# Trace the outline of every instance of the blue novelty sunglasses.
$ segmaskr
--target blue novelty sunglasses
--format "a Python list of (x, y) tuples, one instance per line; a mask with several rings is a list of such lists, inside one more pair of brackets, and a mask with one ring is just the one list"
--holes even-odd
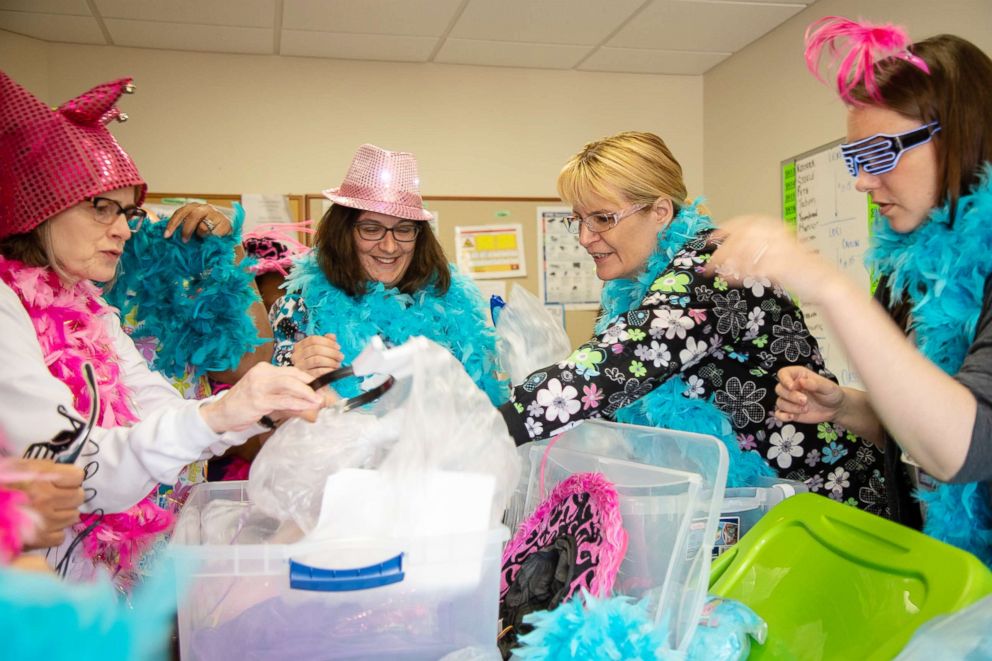
[(897, 165), (901, 156), (905, 151), (929, 142), (935, 133), (941, 130), (939, 122), (935, 121), (915, 129), (897, 134), (879, 133), (855, 142), (840, 145), (840, 149), (848, 170), (853, 177), (857, 177), (859, 168), (872, 175), (877, 175), (892, 171)]

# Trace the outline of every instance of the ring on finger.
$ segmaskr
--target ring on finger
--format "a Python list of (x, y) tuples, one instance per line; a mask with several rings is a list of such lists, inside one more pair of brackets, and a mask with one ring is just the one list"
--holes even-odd
[(204, 218), (200, 223), (204, 224), (207, 228), (208, 233), (213, 234), (216, 227), (216, 224), (208, 218)]

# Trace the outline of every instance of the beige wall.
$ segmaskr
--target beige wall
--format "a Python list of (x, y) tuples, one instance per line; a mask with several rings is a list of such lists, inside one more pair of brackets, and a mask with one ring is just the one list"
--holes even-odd
[(717, 218), (749, 211), (781, 214), (779, 171), (780, 161), (844, 136), (846, 116), (842, 105), (829, 90), (807, 73), (802, 55), (804, 30), (807, 25), (821, 16), (839, 15), (905, 25), (915, 40), (943, 32), (960, 35), (992, 54), (992, 0), (821, 0), (704, 75), (704, 171), (707, 196)]
[[(55, 105), (102, 81), (127, 74), (135, 77), (139, 92), (120, 104), (132, 119), (114, 130), (155, 191), (311, 193), (338, 184), (356, 147), (365, 141), (418, 154), (425, 195), (554, 196), (554, 180), (563, 162), (590, 139), (632, 128), (663, 133), (685, 167), (690, 191), (702, 190), (702, 77), (608, 74), (424, 64), (389, 63), (197, 53), (42, 43), (0, 31), (0, 51), (3, 67)], [(12, 53), (29, 53), (36, 64), (11, 66)]]

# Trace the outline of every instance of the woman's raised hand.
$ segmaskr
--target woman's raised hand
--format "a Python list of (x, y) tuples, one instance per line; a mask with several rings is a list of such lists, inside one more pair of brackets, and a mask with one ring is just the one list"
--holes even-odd
[(844, 403), (845, 393), (841, 386), (829, 379), (801, 366), (789, 366), (778, 371), (779, 382), (776, 388), (777, 398), (775, 416), (780, 420), (786, 422), (815, 423), (835, 421)]
[(322, 336), (308, 336), (294, 345), (292, 355), (293, 366), (306, 372), (313, 378), (315, 378), (338, 368), (343, 360), (343, 354), (334, 334), (329, 334)]
[(254, 366), (229, 390), (219, 398), (201, 406), (200, 414), (215, 433), (248, 429), (265, 415), (274, 420), (295, 416), (312, 419), (318, 409), (328, 402), (324, 394), (316, 392), (308, 385), (313, 378), (302, 370), (294, 367), (276, 367), (268, 363), (259, 363)]

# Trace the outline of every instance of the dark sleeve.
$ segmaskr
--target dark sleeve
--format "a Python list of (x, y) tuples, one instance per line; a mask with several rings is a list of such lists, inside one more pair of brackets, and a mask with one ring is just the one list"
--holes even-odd
[(652, 282), (639, 306), (609, 320), (604, 331), (579, 347), (564, 361), (536, 371), (513, 389), (510, 402), (500, 407), (509, 429), (518, 444), (551, 437), (586, 419), (601, 417), (611, 419), (617, 410), (637, 400), (677, 373), (696, 364), (743, 333), (751, 306), (743, 290), (729, 287), (721, 280), (702, 275), (702, 268), (708, 256), (703, 238), (697, 238), (680, 251), (659, 277)]
[(977, 408), (970, 446), (964, 463), (959, 473), (952, 478), (951, 482), (971, 482), (992, 480), (992, 287), (987, 280), (985, 288), (982, 311), (977, 327), (975, 339), (970, 347), (963, 363), (955, 378), (972, 392), (977, 402)]

